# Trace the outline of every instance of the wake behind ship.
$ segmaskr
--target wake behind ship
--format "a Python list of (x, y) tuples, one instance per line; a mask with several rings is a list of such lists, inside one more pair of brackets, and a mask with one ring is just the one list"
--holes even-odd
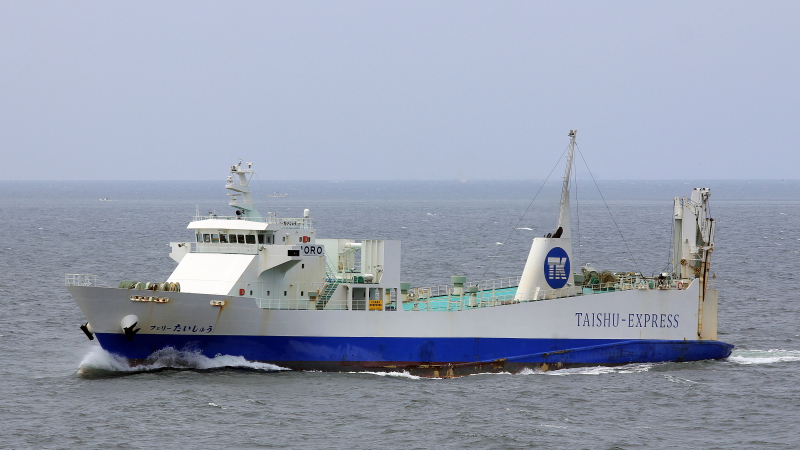
[(576, 366), (719, 359), (728, 357), (734, 346), (717, 341), (717, 293), (708, 283), (715, 222), (708, 215), (709, 188), (695, 188), (689, 197), (675, 198), (672, 271), (652, 278), (639, 273), (599, 272), (588, 266), (573, 268), (570, 216), (570, 177), (575, 146), (575, 131), (571, 131), (558, 220), (553, 233), (534, 239), (521, 276), (468, 283), (465, 277), (453, 276), (451, 285), (423, 288), (400, 282), (400, 241), (318, 238), (307, 209), (300, 218), (280, 218), (270, 213), (263, 217), (254, 205), (248, 179), (253, 175), (252, 163), (232, 165), (226, 186), (235, 215), (196, 217), (187, 227), (195, 232), (195, 242), (172, 242), (170, 256), (179, 263), (169, 279), (161, 283), (121, 281), (117, 287), (108, 287), (91, 274), (67, 274), (66, 285), (88, 321), (80, 328), (109, 352), (139, 364), (163, 348), (199, 352), (206, 356), (233, 355), (297, 370), (354, 371), (405, 371), (426, 376), (445, 377), (492, 371), (547, 370)]

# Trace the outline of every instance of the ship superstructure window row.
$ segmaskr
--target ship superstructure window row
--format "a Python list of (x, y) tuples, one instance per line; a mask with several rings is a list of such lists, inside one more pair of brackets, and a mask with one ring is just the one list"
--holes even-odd
[(274, 240), (272, 235), (268, 235), (264, 233), (252, 234), (231, 234), (201, 233), (197, 233), (196, 237), (197, 243), (247, 244), (273, 244)]

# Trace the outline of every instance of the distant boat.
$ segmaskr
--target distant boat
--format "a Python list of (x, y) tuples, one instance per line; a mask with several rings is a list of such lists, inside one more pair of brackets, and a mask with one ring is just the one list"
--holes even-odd
[(284, 198), (288, 196), (288, 194), (286, 193), (281, 193), (275, 192), (272, 194), (268, 195), (268, 197), (277, 198)]
[(114, 201), (112, 200), (107, 197), (105, 197), (98, 200), (103, 201)]

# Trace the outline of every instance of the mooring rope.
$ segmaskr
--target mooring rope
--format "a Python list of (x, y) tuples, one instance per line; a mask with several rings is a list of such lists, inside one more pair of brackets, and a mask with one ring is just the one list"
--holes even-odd
[(504, 241), (500, 245), (495, 253), (491, 258), (490, 262), (486, 269), (479, 279), (478, 283), (481, 282), (492, 267), (499, 254), (504, 250), (505, 243), (506, 244), (523, 219), (553, 173), (560, 163), (561, 160), (569, 149), (569, 145), (567, 147), (553, 167), (548, 175), (520, 217), (515, 225), (511, 229)]
[(627, 253), (629, 254), (635, 266), (640, 274), (643, 274), (641, 270), (638, 265), (638, 263), (630, 250), (622, 232), (615, 219), (593, 175), (586, 162), (584, 157), (577, 144), (576, 143), (576, 147), (592, 180), (605, 205), (614, 224), (626, 248)]

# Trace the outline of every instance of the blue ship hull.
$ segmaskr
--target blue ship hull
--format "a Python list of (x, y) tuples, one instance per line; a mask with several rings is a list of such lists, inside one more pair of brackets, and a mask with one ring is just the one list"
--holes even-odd
[(440, 376), (440, 371), (447, 370), (456, 375), (475, 372), (515, 370), (526, 367), (547, 370), (553, 368), (594, 365), (615, 365), (633, 363), (679, 362), (727, 358), (734, 346), (719, 341), (572, 339), (453, 338), (336, 337), (262, 336), (201, 336), (138, 334), (131, 343), (122, 334), (98, 332), (97, 336), (104, 349), (135, 362), (145, 362), (156, 351), (169, 347), (182, 351), (194, 351), (210, 358), (220, 354), (239, 356), (252, 361), (267, 362), (291, 369), (340, 370), (393, 370), (404, 369), (428, 375)]

